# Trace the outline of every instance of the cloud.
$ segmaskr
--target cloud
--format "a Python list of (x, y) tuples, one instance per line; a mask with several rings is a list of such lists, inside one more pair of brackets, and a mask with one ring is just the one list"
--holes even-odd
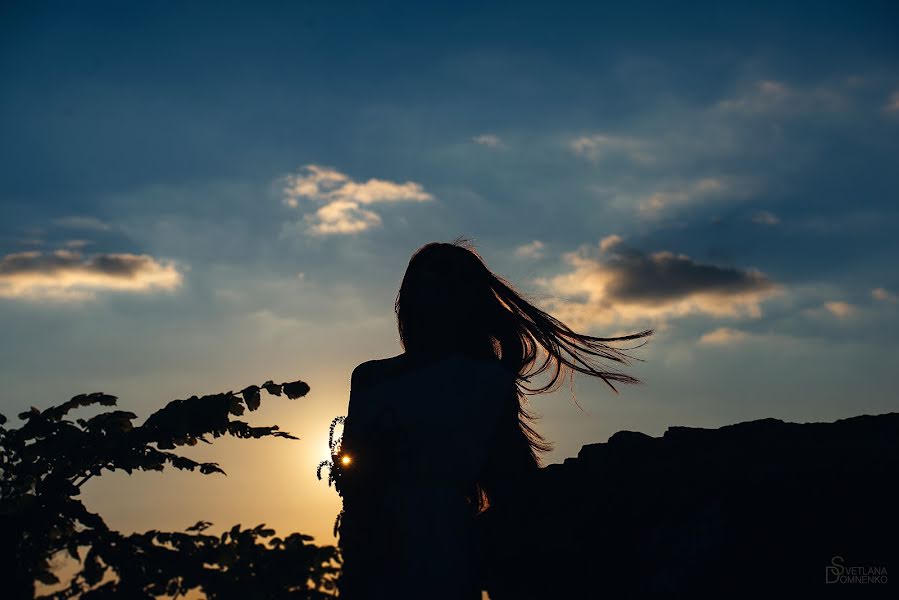
[(68, 300), (82, 300), (94, 297), (97, 292), (105, 291), (139, 293), (174, 290), (182, 284), (182, 275), (172, 262), (160, 262), (149, 255), (121, 254), (97, 254), (85, 259), (78, 253), (65, 250), (59, 250), (52, 253), (43, 253), (35, 251), (10, 254), (0, 259), (0, 298)]
[(771, 226), (776, 225), (780, 223), (780, 219), (774, 214), (768, 211), (762, 210), (755, 213), (752, 217), (752, 222), (758, 224)]
[(899, 297), (884, 288), (880, 287), (872, 290), (871, 294), (874, 299), (878, 301), (894, 303), (899, 302)]
[(771, 80), (762, 80), (756, 82), (749, 91), (737, 97), (724, 100), (718, 104), (718, 108), (728, 112), (751, 113), (768, 112), (778, 108), (787, 103), (793, 94), (792, 90), (784, 83)]
[(704, 200), (721, 195), (729, 190), (728, 184), (723, 179), (710, 177), (700, 179), (663, 192), (656, 192), (639, 202), (638, 208), (641, 215), (645, 217), (656, 217), (672, 207), (686, 205), (700, 200)]
[(824, 302), (824, 308), (833, 315), (839, 318), (845, 318), (850, 316), (855, 313), (855, 307), (846, 302), (840, 301)]
[(726, 327), (720, 327), (702, 335), (699, 340), (699, 344), (718, 346), (733, 344), (744, 340), (749, 337), (747, 333), (743, 331)]
[(318, 209), (311, 215), (307, 215), (306, 219), (310, 222), (310, 231), (319, 234), (354, 234), (380, 225), (382, 221), (379, 215), (373, 211), (361, 207), (358, 202), (347, 200), (333, 200)]
[(95, 217), (87, 216), (69, 216), (54, 220), (54, 224), (60, 227), (72, 229), (91, 231), (109, 231), (111, 226)]
[(846, 108), (847, 100), (839, 91), (823, 86), (804, 88), (793, 87), (775, 80), (759, 80), (738, 96), (721, 101), (717, 105), (717, 109), (723, 112), (749, 116), (754, 115), (800, 113), (827, 111), (839, 111)]
[(664, 323), (667, 319), (699, 314), (732, 318), (761, 316), (761, 303), (781, 290), (761, 271), (732, 268), (700, 263), (683, 254), (675, 254), (666, 251), (649, 254), (625, 246), (616, 235), (604, 239), (599, 248), (585, 247), (564, 256), (569, 270), (550, 278), (541, 279), (536, 282), (552, 294), (562, 298), (549, 302), (549, 308), (562, 318), (582, 326), (627, 324), (650, 321)]
[(545, 244), (541, 241), (535, 240), (531, 242), (517, 247), (515, 252), (516, 256), (523, 258), (537, 259), (542, 257)]
[(595, 163), (613, 156), (623, 156), (635, 162), (642, 163), (652, 163), (654, 158), (650, 151), (650, 144), (643, 140), (631, 137), (612, 136), (603, 134), (593, 134), (576, 137), (569, 141), (568, 146), (573, 153)]
[(287, 176), (284, 191), (284, 203), (291, 208), (298, 208), (302, 198), (323, 204), (313, 212), (304, 216), (312, 233), (324, 235), (337, 234), (355, 234), (380, 225), (382, 221), (380, 215), (369, 207), (375, 204), (406, 202), (421, 202), (433, 200), (433, 196), (425, 191), (420, 183), (411, 182), (399, 183), (373, 178), (365, 182), (354, 181), (348, 176), (332, 168), (315, 165), (306, 165), (300, 174)]
[(605, 252), (614, 246), (622, 243), (623, 239), (618, 234), (612, 234), (601, 239), (599, 246), (601, 252)]
[(504, 143), (497, 135), (489, 133), (478, 135), (471, 138), (474, 143), (496, 149), (500, 149), (505, 147)]
[(889, 112), (899, 112), (899, 91), (892, 93), (886, 106), (885, 105), (885, 110)]

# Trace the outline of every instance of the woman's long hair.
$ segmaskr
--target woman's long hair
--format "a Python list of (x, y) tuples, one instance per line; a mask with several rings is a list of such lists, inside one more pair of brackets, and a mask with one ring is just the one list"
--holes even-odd
[(400, 341), (408, 353), (437, 355), (452, 351), (499, 360), (511, 374), (509, 392), (487, 465), (479, 480), (476, 501), (479, 509), (494, 503), (502, 493), (502, 479), (540, 467), (540, 453), (550, 450), (551, 446), (532, 426), (534, 418), (526, 409), (526, 396), (551, 391), (576, 372), (602, 379), (617, 394), (615, 383), (640, 383), (636, 378), (603, 364), (608, 361), (625, 365), (635, 358), (608, 343), (636, 340), (650, 336), (653, 330), (646, 330), (630, 335), (608, 338), (596, 337), (576, 332), (559, 320), (530, 303), (508, 283), (490, 271), (468, 240), (460, 239), (450, 243), (429, 243), (414, 253), (407, 268), (395, 304)]

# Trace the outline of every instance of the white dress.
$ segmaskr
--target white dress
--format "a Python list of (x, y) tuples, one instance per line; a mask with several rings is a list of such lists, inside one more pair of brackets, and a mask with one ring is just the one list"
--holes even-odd
[(480, 599), (480, 591), (475, 570), (474, 521), (475, 508), (468, 499), (487, 457), (503, 399), (513, 378), (498, 361), (453, 354), (420, 365), (404, 356), (362, 364), (354, 376), (342, 445), (352, 461), (345, 469), (345, 479), (350, 482), (358, 470), (361, 484), (343, 487), (345, 512), (340, 535), (347, 585), (342, 598), (413, 598)]

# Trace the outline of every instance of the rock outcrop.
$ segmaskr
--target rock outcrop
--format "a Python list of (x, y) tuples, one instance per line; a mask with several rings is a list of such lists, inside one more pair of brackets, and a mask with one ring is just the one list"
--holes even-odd
[(646, 597), (747, 596), (768, 593), (775, 597), (868, 596), (898, 597), (899, 567), (899, 413), (849, 418), (832, 423), (796, 424), (768, 418), (715, 429), (672, 427), (659, 439), (630, 431), (617, 432), (608, 442), (584, 446), (576, 458), (540, 470), (533, 481), (521, 487), (516, 505), (491, 507), (480, 518), (491, 600)]

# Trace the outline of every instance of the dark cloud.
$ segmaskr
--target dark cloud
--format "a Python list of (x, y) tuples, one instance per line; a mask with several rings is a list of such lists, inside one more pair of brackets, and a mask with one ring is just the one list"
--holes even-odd
[(49, 254), (36, 251), (10, 254), (0, 259), (0, 298), (77, 300), (91, 297), (99, 291), (145, 292), (174, 289), (181, 285), (182, 275), (174, 264), (156, 259), (150, 256), (124, 253), (112, 254), (99, 254), (85, 258), (80, 253), (64, 250), (58, 250)]
[(683, 254), (675, 254), (666, 251), (648, 254), (632, 249), (626, 249), (620, 246), (615, 246), (613, 254), (603, 261), (603, 266), (612, 276), (606, 290), (611, 299), (629, 302), (655, 304), (662, 304), (697, 294), (709, 294), (723, 296), (736, 296), (773, 290), (775, 286), (767, 276), (757, 271), (732, 268), (700, 263)]
[(643, 321), (659, 321), (697, 313), (720, 317), (757, 317), (761, 315), (761, 302), (780, 291), (780, 287), (761, 272), (700, 263), (686, 255), (664, 251), (649, 254), (624, 245), (619, 236), (609, 236), (601, 242), (599, 248), (583, 247), (576, 252), (566, 255), (568, 270), (552, 278), (541, 280), (542, 284), (561, 299), (550, 303), (553, 310), (565, 318), (585, 325), (596, 324), (610, 325)]

